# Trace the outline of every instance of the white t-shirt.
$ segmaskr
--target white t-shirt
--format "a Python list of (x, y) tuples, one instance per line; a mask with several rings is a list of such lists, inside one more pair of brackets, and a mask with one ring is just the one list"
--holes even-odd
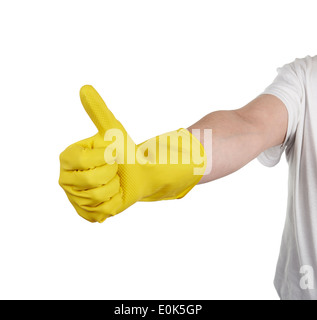
[(288, 126), (286, 138), (283, 144), (269, 149), (259, 155), (258, 160), (266, 166), (274, 166), (279, 162), (284, 149), (289, 166), (287, 214), (274, 283), (280, 298), (284, 300), (312, 299), (317, 300), (317, 56), (308, 56), (304, 58), (298, 59), (277, 69), (278, 74), (271, 85), (266, 88), (262, 94), (271, 94), (279, 98), (285, 105), (288, 111)]

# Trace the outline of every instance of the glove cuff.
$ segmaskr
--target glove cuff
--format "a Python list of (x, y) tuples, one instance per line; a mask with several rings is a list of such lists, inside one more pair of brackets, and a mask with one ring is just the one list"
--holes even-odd
[(150, 179), (148, 181), (150, 187), (146, 189), (151, 192), (140, 200), (142, 201), (152, 201), (176, 199), (184, 197), (201, 179), (207, 167), (207, 157), (204, 148), (198, 139), (187, 130), (183, 128), (155, 137), (156, 141), (156, 164), (150, 164), (146, 165)]

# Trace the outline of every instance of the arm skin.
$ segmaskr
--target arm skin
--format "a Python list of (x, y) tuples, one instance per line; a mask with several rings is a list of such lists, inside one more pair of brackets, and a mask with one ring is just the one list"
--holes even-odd
[[(210, 173), (203, 176), (200, 183), (205, 183), (223, 177), (236, 171), (258, 156), (262, 152), (268, 148), (282, 144), (285, 138), (287, 130), (288, 118), (287, 110), (283, 102), (275, 96), (268, 94), (264, 94), (259, 96), (243, 107), (239, 109), (227, 111), (218, 111), (210, 113), (188, 128), (188, 130), (197, 129), (201, 129), (200, 140), (203, 145), (203, 129), (212, 129), (212, 150), (206, 150), (208, 162), (212, 161), (212, 169)], [(199, 138), (194, 131), (193, 134)]]

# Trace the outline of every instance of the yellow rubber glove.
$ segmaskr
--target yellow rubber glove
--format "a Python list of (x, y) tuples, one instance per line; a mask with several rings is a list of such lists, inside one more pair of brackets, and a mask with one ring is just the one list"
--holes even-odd
[(66, 193), (70, 201), (79, 215), (91, 222), (102, 222), (107, 218), (115, 215), (138, 201), (154, 201), (180, 198), (186, 195), (199, 181), (204, 173), (206, 166), (206, 155), (203, 147), (199, 141), (184, 128), (155, 137), (137, 146), (133, 142), (122, 125), (114, 116), (94, 88), (88, 85), (81, 88), (80, 95), (83, 106), (98, 130), (98, 134), (69, 146), (60, 156), (61, 169), (59, 183)]

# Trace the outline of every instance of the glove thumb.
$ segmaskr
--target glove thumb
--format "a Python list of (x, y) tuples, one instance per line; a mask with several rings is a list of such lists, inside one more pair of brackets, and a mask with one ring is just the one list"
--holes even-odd
[(127, 133), (120, 122), (116, 119), (112, 113), (108, 108), (103, 100), (96, 90), (90, 85), (86, 85), (81, 88), (80, 93), (80, 98), (83, 106), (90, 118), (98, 129), (99, 133), (103, 136), (108, 129), (120, 129), (123, 133)]

